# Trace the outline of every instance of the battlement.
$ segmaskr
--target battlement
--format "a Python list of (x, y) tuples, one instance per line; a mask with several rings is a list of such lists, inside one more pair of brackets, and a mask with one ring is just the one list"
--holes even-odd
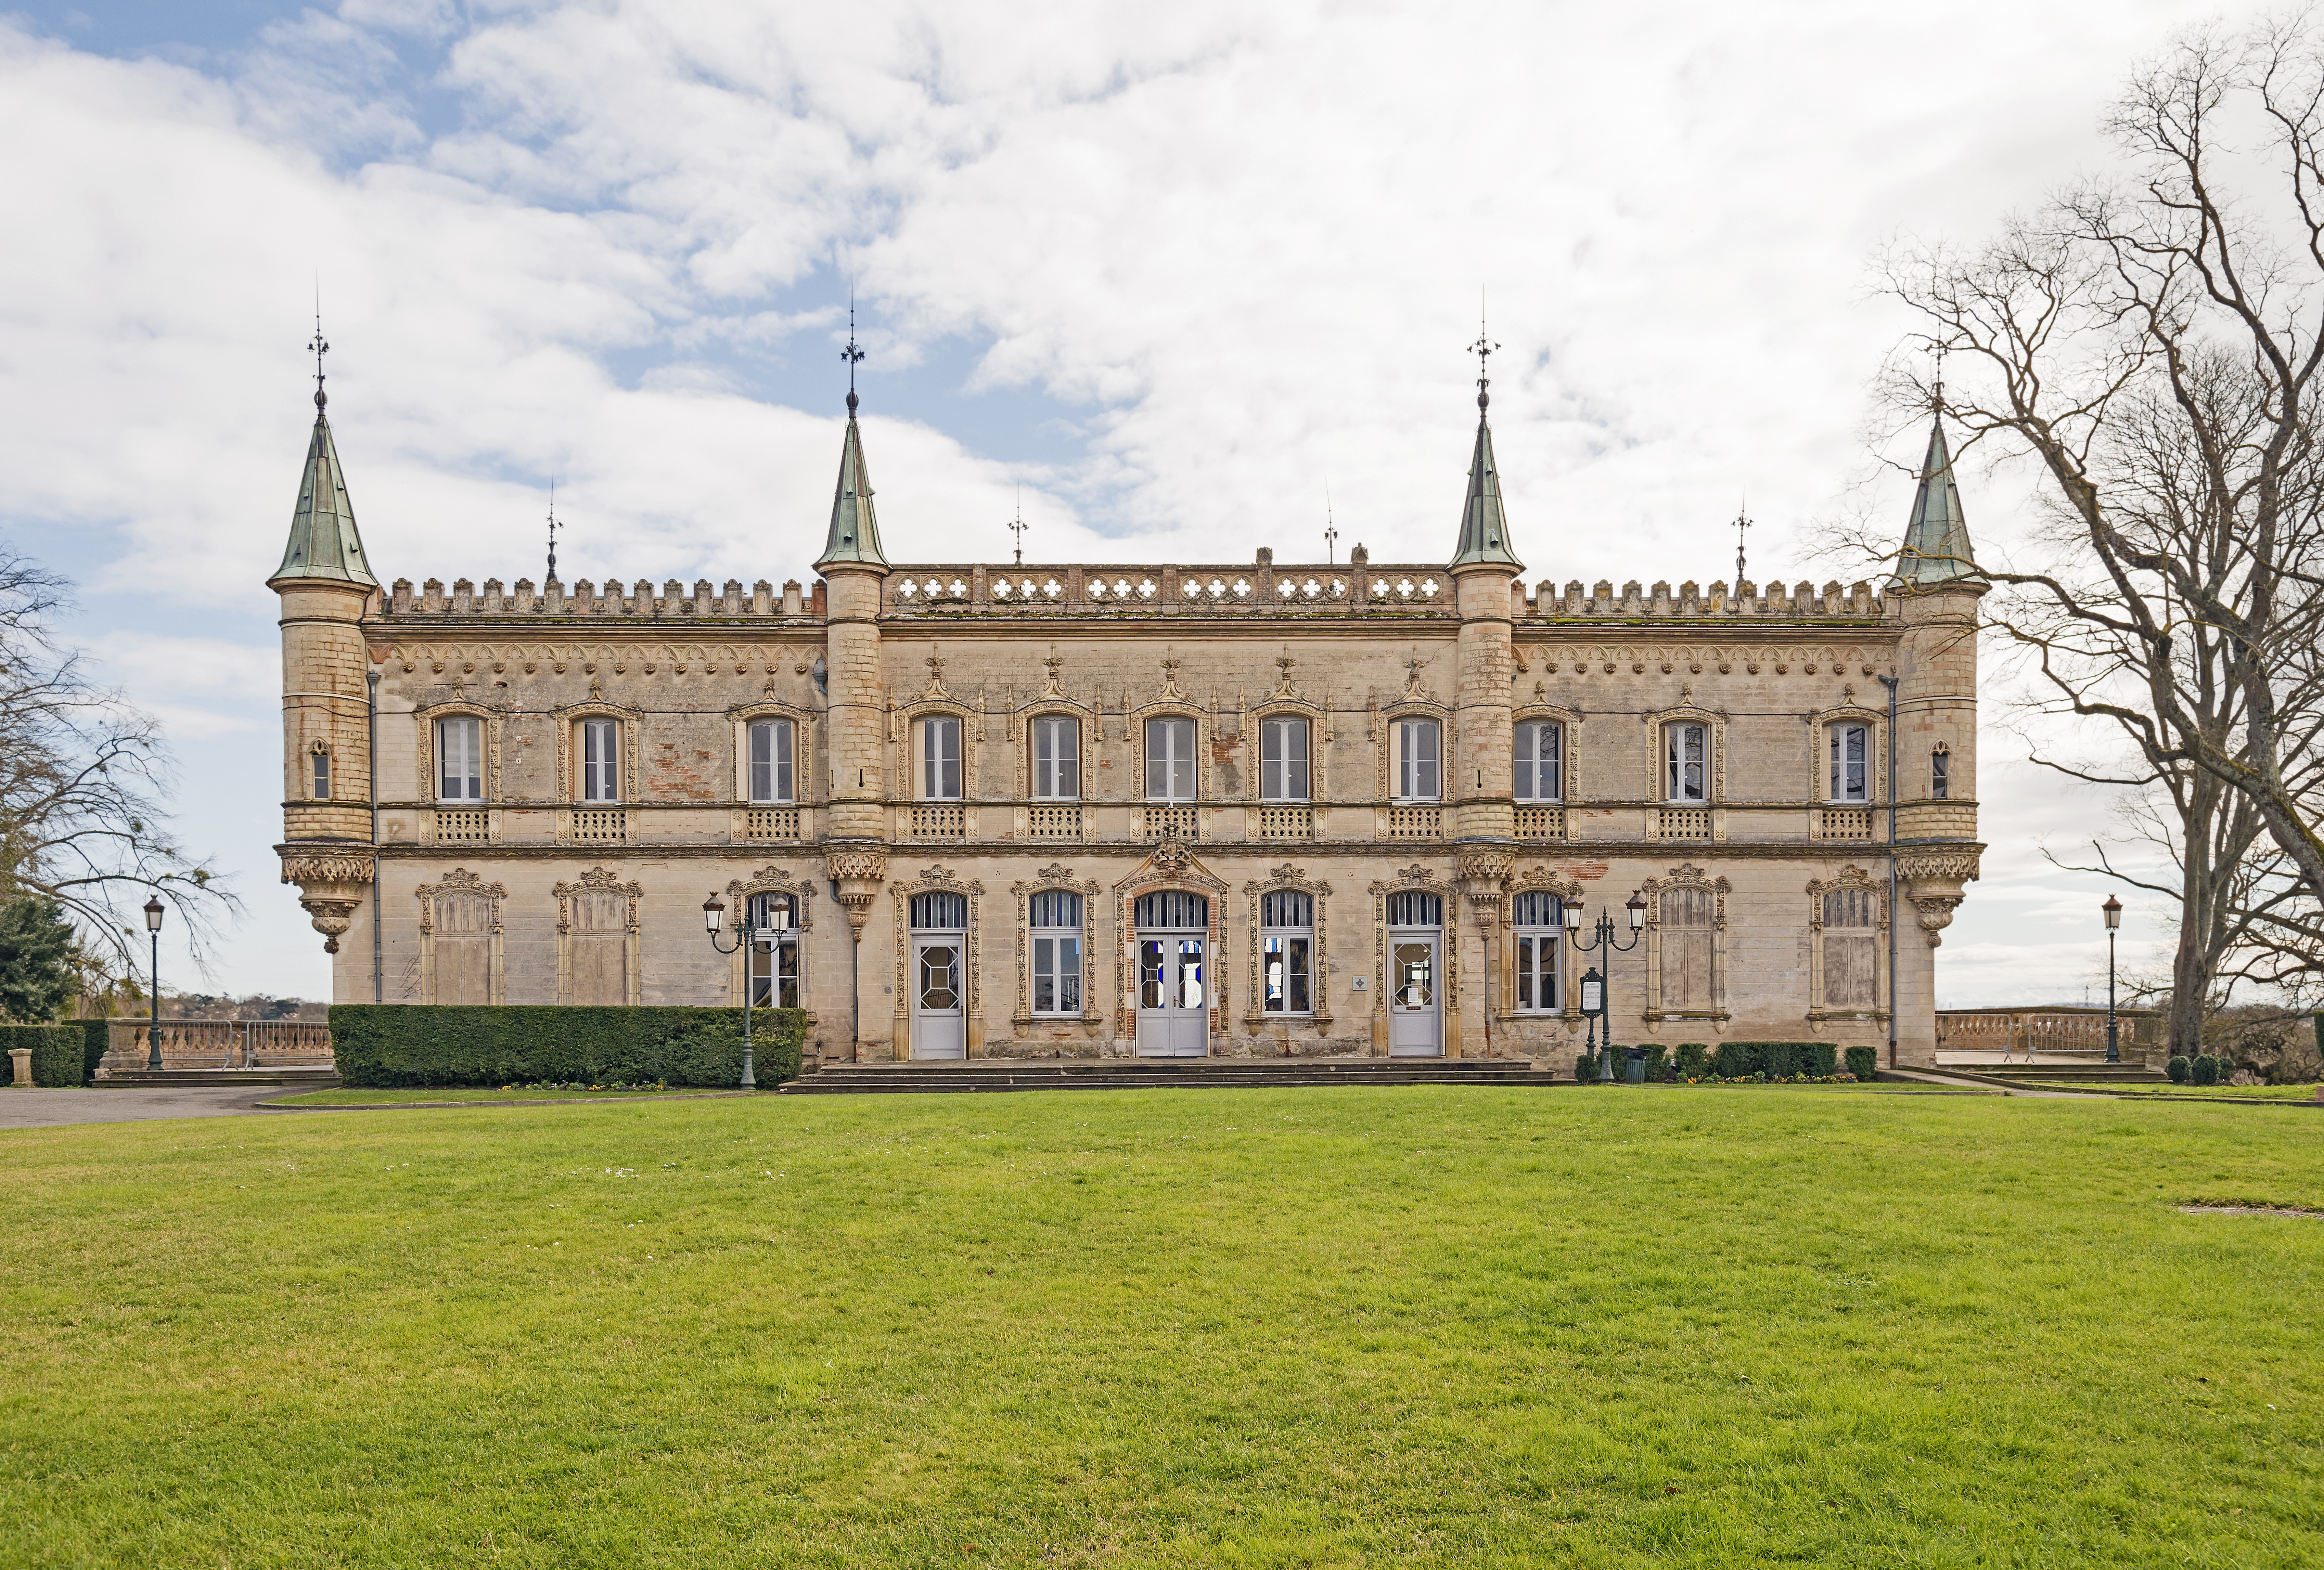
[[(1443, 567), (1416, 565), (1277, 565), (1264, 552), (1257, 565), (1243, 566), (1102, 565), (995, 566), (971, 564), (899, 566), (881, 583), (882, 620), (1111, 617), (1213, 618), (1222, 613), (1458, 620), (1452, 578)], [(711, 581), (634, 583), (549, 581), (538, 592), (528, 578), (505, 590), (500, 581), (427, 581), (417, 592), (409, 579), (398, 579), (386, 597), (382, 620), (521, 619), (694, 622), (818, 620), (825, 615), (825, 587), (758, 581), (746, 592), (738, 579), (715, 590)], [(1511, 612), (1521, 624), (1650, 621), (1866, 622), (1898, 620), (1900, 605), (1866, 583), (1757, 586), (1752, 582), (1655, 584), (1569, 582), (1562, 588), (1546, 578), (1530, 589), (1511, 582)]]

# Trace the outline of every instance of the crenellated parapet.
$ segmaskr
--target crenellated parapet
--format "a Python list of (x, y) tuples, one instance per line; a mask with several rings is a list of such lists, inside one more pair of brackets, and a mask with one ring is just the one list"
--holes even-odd
[(1600, 580), (1586, 591), (1580, 580), (1569, 581), (1561, 591), (1552, 580), (1544, 579), (1524, 599), (1518, 616), (1537, 620), (1698, 620), (1877, 622), (1900, 620), (1901, 611), (1893, 600), (1862, 580), (1844, 587), (1835, 580), (1819, 589), (1803, 580), (1787, 591), (1779, 582), (1761, 587), (1746, 579), (1730, 587), (1725, 580), (1714, 581), (1705, 589), (1691, 579), (1674, 586), (1661, 580), (1646, 588), (1637, 580), (1628, 581), (1618, 593), (1610, 581)]
[(696, 580), (690, 590), (678, 580), (667, 580), (658, 592), (650, 580), (640, 580), (628, 589), (614, 580), (600, 585), (586, 578), (567, 584), (552, 577), (537, 590), (530, 579), (519, 579), (512, 588), (488, 578), (480, 588), (466, 578), (456, 580), (447, 590), (441, 580), (430, 578), (416, 589), (410, 579), (396, 579), (376, 618), (383, 624), (416, 621), (503, 620), (609, 623), (771, 623), (819, 620), (823, 613), (821, 585), (808, 594), (795, 579), (776, 589), (768, 580), (759, 580), (746, 592), (740, 580), (728, 580), (715, 591), (708, 579)]

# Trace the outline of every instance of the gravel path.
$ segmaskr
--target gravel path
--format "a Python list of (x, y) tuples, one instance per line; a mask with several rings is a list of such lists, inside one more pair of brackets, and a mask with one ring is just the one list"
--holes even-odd
[(83, 1124), (261, 1114), (252, 1104), (263, 1097), (284, 1093), (280, 1086), (122, 1087), (35, 1089), (0, 1087), (0, 1129), (55, 1126)]

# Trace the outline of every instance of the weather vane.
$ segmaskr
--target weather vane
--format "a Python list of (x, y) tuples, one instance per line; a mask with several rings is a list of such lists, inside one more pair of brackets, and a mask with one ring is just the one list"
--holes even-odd
[(1754, 523), (1748, 518), (1748, 507), (1739, 505), (1738, 516), (1733, 524), (1738, 532), (1738, 546), (1736, 581), (1738, 594), (1746, 574), (1745, 533)]
[(322, 335), (319, 317), (319, 301), (318, 294), (314, 335), (306, 349), (316, 357), (317, 369), (315, 375), (317, 386), (314, 400), (319, 412), (327, 402), (324, 388), (325, 375), (323, 366), (323, 356), (328, 353), (330, 346)]
[(1021, 482), (1017, 488), (1016, 519), (1007, 526), (1016, 537), (1015, 561), (1018, 565), (1022, 565), (1022, 543), (1025, 532), (1028, 527), (1021, 519)]
[(855, 336), (855, 309), (853, 291), (851, 288), (850, 310), (850, 332), (848, 341), (842, 352), (842, 357), (848, 366), (850, 381), (847, 400), (847, 406), (852, 418), (857, 409), (858, 399), (855, 388), (855, 365), (865, 358), (864, 353), (858, 344)]
[(1941, 340), (1932, 344), (1934, 362), (1934, 373), (1932, 390), (1932, 399), (1935, 413), (1941, 414), (1943, 405), (1943, 373), (1944, 361), (1949, 346)]
[(1484, 291), (1480, 287), (1480, 336), (1469, 348), (1468, 352), (1477, 354), (1480, 361), (1479, 391), (1478, 401), (1481, 412), (1489, 405), (1489, 355), (1502, 347), (1499, 344), (1489, 340), (1485, 329)]
[(1327, 518), (1327, 528), (1323, 534), (1327, 544), (1327, 565), (1335, 564), (1335, 545), (1339, 535), (1333, 520), (1332, 504), (1328, 486), (1326, 482)]
[(555, 481), (552, 477), (549, 491), (549, 504), (548, 517), (548, 555), (547, 582), (557, 582), (556, 540), (558, 532), (561, 525), (556, 517), (554, 508)]

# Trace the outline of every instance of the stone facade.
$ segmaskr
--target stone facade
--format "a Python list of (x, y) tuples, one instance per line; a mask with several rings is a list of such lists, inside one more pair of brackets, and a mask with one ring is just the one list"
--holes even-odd
[[(815, 584), (374, 583), (364, 570), (314, 576), (295, 547), (272, 582), (284, 603), (285, 870), (333, 950), (337, 1000), (737, 1004), (745, 961), (713, 950), (702, 903), (787, 899), (786, 957), (823, 1058), (1088, 1056), (1160, 1047), (1231, 1056), (1423, 1051), (1569, 1064), (1584, 1040), (1577, 979), (1606, 969), (1614, 1040), (1821, 1039), (1887, 1048), (1892, 989), (1897, 1061), (1932, 1062), (1934, 947), (1976, 867), (1976, 606), (1981, 582), (1918, 574), (1871, 585), (1525, 583), (1505, 546), (1482, 420), (1466, 532), (1487, 490), (1490, 541), (1442, 566), (1369, 563), (1215, 565), (890, 565), (881, 557), (853, 408), (830, 546)], [(1514, 737), (1536, 721), (1556, 726), (1557, 769), (1517, 768)], [(1602, 912), (1627, 950), (1582, 952)], [(1561, 904), (1579, 903), (1587, 923), (1561, 936)], [(1646, 909), (1634, 939), (1624, 905), (1637, 893)], [(1837, 736), (1852, 772), (1835, 794)]]

